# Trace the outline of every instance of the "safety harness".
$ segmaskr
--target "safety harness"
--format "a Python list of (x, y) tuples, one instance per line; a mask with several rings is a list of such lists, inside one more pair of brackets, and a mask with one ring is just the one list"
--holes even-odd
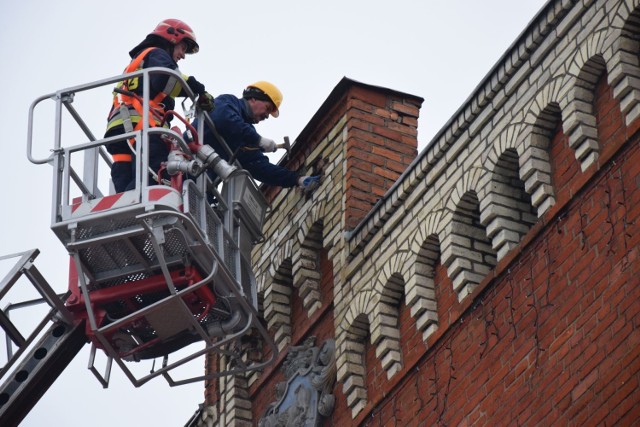
[[(122, 92), (130, 92), (138, 87), (138, 78), (136, 78), (120, 82), (117, 87), (119, 91), (114, 93), (113, 106), (112, 113), (109, 118), (108, 129), (122, 124), (126, 133), (139, 130), (143, 127), (143, 106), (139, 97), (128, 95)], [(168, 96), (166, 92), (159, 92), (149, 103), (150, 112), (149, 117), (149, 123), (151, 127), (155, 127), (159, 125), (156, 115), (162, 116), (164, 112), (164, 105), (160, 102)], [(142, 69), (142, 62), (147, 54), (157, 47), (149, 47), (141, 52), (128, 66), (124, 71), (124, 74), (133, 72)], [(128, 154), (112, 154), (113, 161), (132, 161), (132, 155)], [(135, 138), (130, 138), (128, 142), (133, 149), (135, 144)]]

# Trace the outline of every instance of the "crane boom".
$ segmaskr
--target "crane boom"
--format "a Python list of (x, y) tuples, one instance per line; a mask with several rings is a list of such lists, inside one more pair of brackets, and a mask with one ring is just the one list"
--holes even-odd
[(21, 422), (80, 351), (88, 341), (84, 331), (84, 321), (76, 324), (67, 324), (62, 321), (57, 321), (50, 327), (17, 367), (12, 378), (0, 386), (0, 425), (7, 427), (18, 426)]

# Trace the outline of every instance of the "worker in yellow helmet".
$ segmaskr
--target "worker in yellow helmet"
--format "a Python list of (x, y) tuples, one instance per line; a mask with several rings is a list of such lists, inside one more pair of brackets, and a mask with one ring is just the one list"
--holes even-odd
[[(226, 94), (216, 97), (214, 103), (215, 107), (209, 114), (216, 127), (216, 131), (224, 140), (243, 168), (250, 172), (254, 179), (268, 185), (289, 188), (297, 186), (308, 192), (314, 189), (319, 185), (320, 177), (300, 176), (297, 172), (291, 171), (279, 165), (272, 164), (263, 152), (275, 152), (277, 148), (274, 140), (261, 136), (256, 130), (254, 125), (266, 119), (270, 116), (275, 118), (279, 117), (283, 96), (280, 90), (272, 83), (265, 81), (259, 81), (248, 86), (244, 89), (241, 99), (234, 95)], [(203, 143), (211, 145), (221, 157), (228, 161), (231, 157), (211, 130), (206, 125), (203, 137)]]
[(259, 81), (248, 86), (243, 92), (243, 99), (249, 100), (249, 103), (253, 105), (255, 100), (263, 101), (268, 112), (268, 114), (264, 112), (262, 116), (256, 118), (255, 123), (267, 118), (269, 113), (274, 118), (279, 117), (279, 108), (282, 102), (283, 96), (280, 90), (274, 85), (265, 81)]
[[(179, 71), (177, 63), (188, 54), (198, 53), (199, 49), (194, 32), (185, 22), (175, 19), (167, 19), (160, 22), (153, 31), (141, 42), (129, 52), (132, 61), (123, 73), (128, 73), (151, 67), (162, 67)], [(108, 118), (106, 137), (110, 137), (141, 129), (143, 112), (142, 98), (143, 92), (142, 77), (137, 77), (119, 83), (114, 94), (113, 103)], [(150, 114), (149, 121), (151, 127), (159, 126), (162, 117), (167, 111), (175, 109), (175, 97), (185, 97), (187, 94), (177, 78), (165, 74), (155, 73), (150, 76), (150, 107), (156, 114)], [(108, 145), (107, 149), (113, 160), (111, 175), (116, 192), (126, 191), (134, 188), (135, 166), (133, 152), (134, 138), (129, 141), (122, 141)], [(149, 167), (157, 173), (162, 162), (166, 161), (169, 149), (158, 133), (149, 136)], [(205, 91), (205, 86), (194, 78), (183, 74), (183, 78), (192, 91), (199, 96), (197, 105), (204, 110), (212, 110), (214, 98)], [(169, 126), (170, 116), (164, 123), (165, 128)]]

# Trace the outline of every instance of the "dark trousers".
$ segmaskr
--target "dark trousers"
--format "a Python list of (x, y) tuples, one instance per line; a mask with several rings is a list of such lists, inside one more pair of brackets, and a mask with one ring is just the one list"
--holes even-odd
[[(111, 178), (117, 193), (130, 190), (135, 188), (135, 175), (136, 157), (129, 151), (125, 152), (132, 155), (132, 162), (114, 162), (111, 169)], [(159, 135), (150, 135), (149, 146), (149, 166), (153, 172), (157, 174), (163, 162), (166, 162), (169, 153), (169, 149)], [(150, 174), (149, 181), (150, 186), (158, 183), (157, 182)], [(168, 178), (168, 174), (162, 173), (163, 178)], [(116, 148), (112, 151), (122, 152)]]

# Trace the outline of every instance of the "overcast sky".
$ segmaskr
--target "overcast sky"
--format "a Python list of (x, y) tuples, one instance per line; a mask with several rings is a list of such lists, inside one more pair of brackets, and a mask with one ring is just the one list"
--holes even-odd
[[(0, 256), (39, 247), (41, 253), (35, 263), (58, 293), (66, 291), (68, 257), (64, 248), (50, 230), (51, 166), (31, 164), (26, 157), (28, 107), (37, 97), (62, 89), (118, 75), (129, 62), (128, 51), (144, 38), (164, 18), (182, 19), (194, 29), (201, 51), (178, 63), (183, 73), (196, 76), (213, 95), (228, 93), (240, 95), (244, 86), (260, 79), (275, 83), (284, 94), (280, 117), (258, 125), (258, 132), (279, 142), (287, 135), (293, 141), (343, 77), (424, 97), (419, 123), (419, 145), (423, 148), (449, 119), (547, 1), (543, 0), (395, 0), (253, 1), (201, 2), (157, 1), (119, 2), (29, 0), (20, 2), (4, 0), (0, 5), (0, 39), (4, 44), (4, 65), (0, 70), (4, 93), (0, 108), (3, 145), (0, 223), (3, 228)], [(70, 427), (183, 426), (204, 399), (202, 383), (171, 388), (160, 378), (136, 389), (115, 366), (109, 389), (104, 389), (87, 369), (88, 345), (76, 358), (23, 422), (24, 427), (55, 425)], [(88, 120), (98, 136), (102, 134), (111, 100), (108, 94), (90, 106)], [(54, 139), (48, 127), (39, 136), (36, 155), (46, 157)], [(0, 337), (0, 351), (5, 352), (4, 338)], [(63, 141), (68, 146), (82, 141)]]

